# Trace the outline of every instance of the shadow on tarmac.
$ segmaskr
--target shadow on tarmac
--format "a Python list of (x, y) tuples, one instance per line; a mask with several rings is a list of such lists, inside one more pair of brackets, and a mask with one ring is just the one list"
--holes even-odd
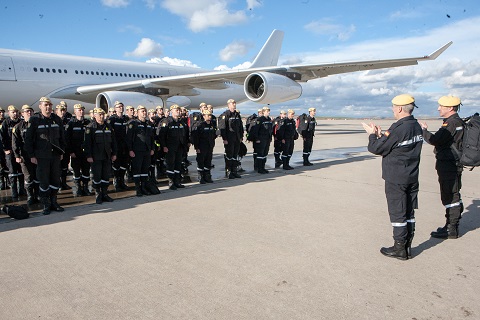
[[(173, 191), (168, 189), (168, 181), (164, 179), (157, 182), (162, 194), (149, 196), (136, 197), (133, 184), (129, 184), (129, 189), (121, 192), (109, 192), (109, 196), (116, 200), (112, 203), (95, 204), (95, 196), (73, 197), (74, 189), (65, 191), (58, 194), (58, 203), (65, 208), (65, 212), (53, 212), (48, 216), (41, 215), (42, 207), (41, 203), (29, 207), (30, 218), (23, 221), (29, 221), (33, 218), (48, 217), (48, 219), (35, 219), (29, 223), (22, 223), (7, 216), (0, 214), (0, 223), (4, 232), (25, 227), (27, 228), (72, 220), (79, 216), (95, 213), (125, 210), (148, 202), (168, 200), (180, 197), (184, 198), (198, 194), (206, 194), (219, 193), (233, 186), (237, 186), (249, 183), (260, 183), (273, 180), (282, 175), (288, 174), (293, 175), (301, 174), (313, 170), (324, 169), (333, 166), (372, 159), (376, 156), (362, 154), (367, 148), (361, 148), (341, 148), (325, 150), (319, 150), (312, 152), (310, 159), (314, 166), (304, 167), (301, 152), (295, 152), (290, 164), (296, 169), (287, 171), (280, 168), (275, 169), (267, 168), (271, 174), (259, 174), (252, 170), (247, 170), (241, 174), (243, 178), (237, 179), (227, 179), (224, 175), (223, 155), (214, 155), (214, 163), (216, 167), (212, 171), (214, 183), (201, 185), (197, 183), (195, 161), (190, 168), (187, 180), (194, 182), (186, 184), (186, 188)], [(3, 190), (0, 198), (2, 205), (6, 203), (26, 206), (26, 197), (22, 196), (20, 200), (12, 202), (10, 196), (10, 190)], [(242, 161), (244, 168), (253, 168), (252, 154), (248, 154)], [(67, 209), (76, 206), (83, 206), (84, 210), (73, 213)], [(274, 159), (271, 155), (266, 164), (274, 163)], [(124, 204), (120, 209), (119, 203)], [(68, 183), (73, 186), (72, 181)]]
[[(460, 238), (461, 237), (468, 233), (480, 228), (480, 200), (473, 200), (472, 204), (467, 207), (463, 212), (459, 227)], [(412, 248), (413, 257), (414, 257), (420, 254), (424, 251), (432, 248), (448, 239), (440, 239), (432, 237), (415, 247)]]

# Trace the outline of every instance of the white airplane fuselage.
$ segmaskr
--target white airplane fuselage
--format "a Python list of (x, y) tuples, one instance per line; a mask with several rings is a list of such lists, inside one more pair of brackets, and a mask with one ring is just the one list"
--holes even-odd
[[(122, 82), (186, 74), (207, 72), (208, 71), (196, 68), (156, 64), (84, 57), (3, 49), (0, 49), (0, 105), (4, 107), (12, 104), (18, 107), (25, 104), (34, 106), (43, 95), (57, 98), (56, 93), (62, 91), (58, 98), (60, 100), (68, 99), (95, 104), (97, 94), (78, 94), (73, 88), (79, 86)], [(226, 101), (231, 98), (239, 102), (248, 100), (243, 90), (243, 84), (238, 84), (231, 82), (225, 82), (225, 89), (219, 90), (195, 89), (196, 95), (188, 96), (191, 106), (195, 108), (203, 101), (216, 107), (226, 105)], [(68, 88), (72, 88), (70, 94)]]

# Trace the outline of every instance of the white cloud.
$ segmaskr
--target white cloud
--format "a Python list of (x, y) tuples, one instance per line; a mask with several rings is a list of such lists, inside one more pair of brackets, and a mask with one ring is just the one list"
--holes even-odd
[(221, 60), (224, 61), (230, 61), (238, 57), (242, 57), (246, 55), (248, 53), (249, 49), (253, 47), (253, 44), (249, 42), (243, 41), (234, 41), (226, 46), (226, 47), (220, 50), (219, 55)]
[(331, 19), (321, 19), (323, 20), (315, 21), (311, 22), (304, 26), (306, 30), (319, 35), (325, 35), (330, 36), (330, 39), (336, 38), (342, 41), (347, 41), (356, 30), (356, 27), (353, 25), (347, 26), (339, 24), (334, 23)]
[(115, 8), (125, 7), (129, 5), (129, 0), (101, 0), (102, 4), (105, 6)]
[(143, 0), (148, 9), (152, 10), (155, 9), (156, 6), (158, 2), (158, 0)]
[(188, 28), (194, 32), (199, 32), (214, 27), (237, 25), (246, 21), (247, 17), (245, 12), (240, 10), (240, 11), (231, 12), (228, 8), (228, 1), (224, 0), (198, 0), (194, 1), (188, 0), (165, 0), (161, 3), (163, 7), (172, 13), (180, 16), (187, 20)]
[(142, 38), (140, 42), (138, 44), (135, 50), (131, 52), (127, 52), (126, 51), (125, 56), (137, 57), (150, 57), (157, 56), (162, 54), (162, 46), (151, 39), (147, 38)]
[(155, 57), (157, 58), (153, 58), (146, 61), (148, 63), (152, 63), (168, 65), (179, 66), (188, 67), (199, 68), (199, 66), (195, 64), (188, 60), (184, 60), (176, 58), (165, 57), (161, 58), (159, 57)]
[(221, 65), (214, 68), (214, 70), (220, 71), (223, 70), (236, 70), (247, 69), (250, 67), (252, 63), (248, 61), (233, 67), (229, 67), (225, 65)]
[(247, 0), (247, 9), (251, 10), (262, 5), (261, 1), (257, 0)]

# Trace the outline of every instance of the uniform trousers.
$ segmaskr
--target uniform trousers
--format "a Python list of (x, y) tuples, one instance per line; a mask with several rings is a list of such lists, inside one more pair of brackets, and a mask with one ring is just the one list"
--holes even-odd
[(101, 160), (94, 160), (91, 164), (91, 169), (93, 177), (93, 188), (97, 190), (101, 189), (103, 185), (104, 186), (108, 187), (109, 183), (109, 180), (111, 172), (111, 160), (108, 158)]
[(437, 171), (439, 184), (440, 184), (440, 191), (442, 204), (445, 206), (445, 214), (446, 220), (448, 224), (458, 225), (464, 208), (463, 203), (461, 197), (460, 191), (462, 184), (461, 180), (462, 172), (444, 171)]
[(74, 180), (77, 181), (83, 181), (87, 183), (90, 181), (90, 164), (86, 159), (85, 155), (82, 151), (81, 153), (75, 153), (76, 157), (72, 157), (71, 160), (71, 165), (74, 172)]
[(50, 189), (57, 192), (60, 186), (61, 168), (60, 166), (61, 162), (59, 155), (55, 155), (50, 158), (37, 158), (37, 162), (36, 175), (39, 182), (39, 193), (41, 197), (47, 197), (50, 193)]
[(167, 174), (169, 178), (173, 178), (175, 174), (179, 175), (180, 173), (184, 152), (185, 149), (183, 145), (177, 144), (179, 145), (169, 145), (167, 146), (168, 150), (166, 157)]
[(196, 153), (197, 169), (199, 171), (207, 171), (211, 169), (213, 153), (213, 147), (200, 147), (200, 153)]
[(291, 138), (285, 138), (285, 143), (282, 143), (282, 159), (289, 158), (292, 156), (294, 147), (294, 139), (293, 137)]
[(415, 222), (414, 209), (418, 209), (418, 196), (419, 186), (418, 182), (409, 184), (396, 184), (386, 181), (385, 182), (385, 191), (390, 219), (393, 229), (393, 237), (395, 241), (404, 241), (407, 239), (408, 229), (408, 224), (414, 224)]
[(139, 178), (144, 178), (144, 179), (148, 178), (149, 171), (151, 163), (151, 158), (150, 151), (148, 150), (146, 151), (134, 151), (135, 155), (135, 157), (131, 158), (131, 165), (132, 175), (134, 179)]

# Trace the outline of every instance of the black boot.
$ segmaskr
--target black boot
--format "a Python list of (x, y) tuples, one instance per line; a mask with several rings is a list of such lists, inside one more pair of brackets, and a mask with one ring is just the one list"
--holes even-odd
[(258, 173), (259, 165), (257, 155), (257, 154), (254, 153), (253, 155), (254, 167), (254, 171), (257, 171)]
[(98, 187), (95, 189), (95, 193), (96, 199), (95, 197), (96, 204), (102, 204), (103, 202), (103, 196), (102, 191), (100, 187)]
[(40, 197), (40, 200), (43, 205), (43, 209), (42, 214), (45, 215), (49, 215), (51, 211), (50, 197), (48, 195)]
[(113, 180), (113, 184), (115, 191), (115, 192), (119, 192), (123, 190), (120, 187), (119, 181), (120, 179), (118, 175), (117, 171), (115, 171)]
[(207, 183), (213, 183), (211, 172), (210, 170), (205, 170), (204, 173), (204, 178)]
[(309, 154), (304, 154), (303, 157), (303, 165), (306, 166), (311, 166), (314, 165), (310, 162), (309, 161)]
[(148, 189), (147, 186), (147, 177), (141, 177), (141, 191), (143, 195), (151, 195), (151, 194)]
[(122, 190), (127, 190), (128, 188), (128, 187), (125, 182), (125, 172), (122, 170), (119, 174), (119, 178), (118, 176), (119, 182), (118, 180), (119, 188)]
[(402, 260), (407, 260), (407, 253), (405, 248), (406, 244), (406, 242), (405, 241), (401, 241), (395, 240), (394, 242), (394, 246), (386, 248), (387, 247), (381, 247), (380, 252), (384, 255), (388, 257), (396, 258)]
[(232, 161), (231, 164), (231, 173), (229, 173), (235, 177), (233, 178), (241, 178), (241, 177), (238, 173), (238, 168), (242, 166), (241, 165), (239, 161)]
[(66, 173), (64, 169), (62, 172), (61, 179), (61, 183), (60, 190), (70, 190), (73, 189), (69, 186), (68, 186), (66, 182), (67, 172)]
[(0, 190), (5, 190), (7, 189), (7, 185), (5, 179), (5, 177), (2, 171), (0, 174)]
[(18, 189), (17, 178), (15, 175), (14, 177), (10, 177), (11, 193), (11, 197), (15, 199), (18, 198)]
[(198, 180), (200, 184), (205, 184), (207, 183), (205, 179), (204, 172), (204, 171), (197, 170), (199, 171), (197, 171), (198, 175)]
[(23, 174), (19, 174), (18, 178), (18, 192), (19, 196), (22, 196), (27, 195), (24, 183), (24, 178)]
[(179, 173), (175, 173), (174, 183), (175, 183), (176, 188), (184, 188), (186, 187), (182, 184), (181, 183), (181, 175)]
[(263, 159), (256, 158), (255, 167), (256, 171), (261, 174), (265, 174), (264, 173), (262, 169), (262, 163)]
[(274, 153), (275, 161), (275, 168), (280, 168), (278, 167), (282, 166), (282, 161), (280, 157), (280, 154), (278, 153)]
[(283, 169), (286, 170), (292, 170), (293, 168), (294, 167), (290, 167), (288, 161), (289, 163), (289, 159), (288, 157), (284, 157), (282, 158), (283, 162)]
[(57, 196), (58, 190), (54, 190), (54, 188), (51, 192), (50, 199), (50, 206), (51, 210), (57, 211), (59, 212), (63, 212), (64, 210), (64, 208), (59, 205), (57, 201)]
[(27, 205), (32, 205), (38, 202), (38, 199), (35, 199), (34, 193), (34, 189), (32, 184), (26, 188), (27, 198)]
[(406, 252), (408, 259), (410, 259), (412, 258), (411, 249), (411, 245), (414, 237), (415, 229), (415, 222), (407, 222), (407, 235), (406, 242), (405, 246)]
[(83, 182), (82, 191), (83, 189), (82, 193), (87, 196), (93, 195), (94, 194), (90, 192), (88, 185), (88, 181), (83, 181), (82, 184)]
[(108, 185), (102, 185), (101, 191), (102, 195), (102, 200), (106, 202), (113, 202), (114, 200), (109, 196), (107, 192), (108, 188)]
[(431, 232), (431, 236), (435, 238), (444, 239), (457, 239), (458, 237), (458, 224), (448, 224), (446, 229), (440, 228), (442, 230)]
[(77, 179), (75, 179), (74, 182), (76, 189), (74, 193), (74, 196), (77, 197), (85, 196), (86, 194), (83, 193), (83, 189), (81, 185), (81, 181)]
[(137, 198), (138, 197), (142, 197), (143, 195), (141, 188), (141, 183), (140, 178), (136, 178), (134, 179), (135, 185), (135, 189)]
[(175, 184), (174, 178), (169, 178), (169, 189), (172, 190), (177, 190), (177, 188)]

